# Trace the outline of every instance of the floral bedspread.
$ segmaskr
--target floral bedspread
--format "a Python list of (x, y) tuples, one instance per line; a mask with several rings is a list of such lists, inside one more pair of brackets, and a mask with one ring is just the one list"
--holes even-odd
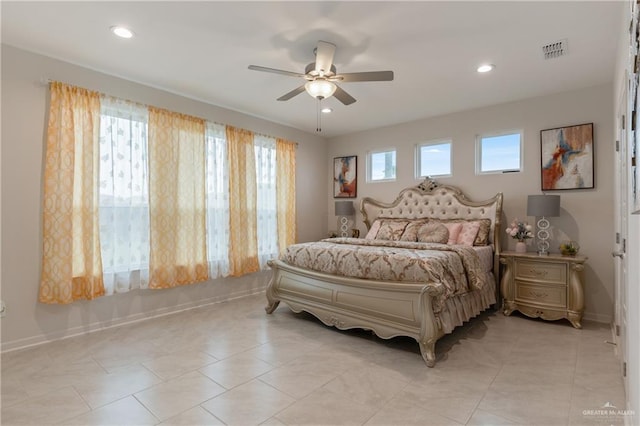
[(296, 266), (328, 274), (375, 280), (415, 282), (441, 282), (445, 288), (444, 298), (467, 292), (474, 289), (482, 289), (486, 284), (486, 277), (477, 254), (471, 247), (430, 243), (361, 239), (351, 238), (332, 238), (315, 242), (296, 244), (288, 247), (280, 257), (283, 262)]

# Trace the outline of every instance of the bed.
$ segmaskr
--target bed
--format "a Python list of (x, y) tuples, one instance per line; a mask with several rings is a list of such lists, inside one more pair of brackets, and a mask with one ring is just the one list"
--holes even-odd
[[(368, 231), (365, 238), (334, 238), (292, 245), (278, 258), (268, 262), (273, 272), (266, 291), (267, 305), (265, 309), (269, 315), (284, 301), (296, 314), (305, 310), (327, 325), (342, 329), (358, 328), (371, 330), (380, 338), (388, 339), (399, 336), (407, 336), (418, 341), (422, 357), (429, 368), (436, 362), (435, 345), (438, 339), (499, 301), (498, 279), (500, 244), (499, 234), (502, 211), (502, 192), (490, 199), (479, 202), (470, 201), (457, 187), (442, 185), (428, 178), (417, 186), (404, 189), (393, 202), (387, 203), (368, 198), (362, 198), (360, 209)], [(480, 223), (472, 242), (467, 229), (476, 230), (476, 223)], [(466, 240), (463, 245), (458, 244), (464, 233)], [(417, 230), (415, 241), (410, 227)], [(456, 228), (460, 234), (453, 240)], [(443, 225), (448, 230), (444, 238)], [(396, 231), (404, 225), (403, 232)]]

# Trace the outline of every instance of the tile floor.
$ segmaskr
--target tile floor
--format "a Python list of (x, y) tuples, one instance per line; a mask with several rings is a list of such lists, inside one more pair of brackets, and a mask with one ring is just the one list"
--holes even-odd
[(364, 331), (340, 331), (325, 326), (308, 314), (293, 314), (284, 303), (271, 315), (264, 314), (265, 296), (256, 295), (156, 319), (2, 355), (1, 424), (126, 425), (296, 425), (303, 424), (326, 425), (551, 425), (624, 424), (624, 418), (589, 414), (609, 403), (624, 409), (624, 389), (613, 346), (604, 342), (611, 339), (609, 326), (586, 322), (582, 330), (573, 329), (567, 321), (546, 322), (488, 311), (439, 341), (437, 348), (438, 363), (432, 370), (423, 363), (416, 342), (408, 338), (379, 339)]

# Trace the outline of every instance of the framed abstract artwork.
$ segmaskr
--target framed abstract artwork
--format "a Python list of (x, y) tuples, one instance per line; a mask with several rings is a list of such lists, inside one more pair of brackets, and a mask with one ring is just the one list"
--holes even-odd
[(594, 188), (594, 152), (593, 123), (541, 130), (541, 179), (542, 191), (557, 190), (587, 189)]
[(357, 194), (357, 156), (346, 156), (344, 157), (338, 157), (334, 158), (334, 172), (333, 174), (334, 198), (356, 198)]

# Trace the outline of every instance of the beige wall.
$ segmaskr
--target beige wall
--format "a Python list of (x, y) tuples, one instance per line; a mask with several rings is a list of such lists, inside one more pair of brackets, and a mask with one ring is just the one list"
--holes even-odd
[(168, 290), (154, 291), (137, 291), (64, 306), (39, 304), (37, 298), (41, 259), (41, 213), (43, 154), (47, 89), (40, 79), (53, 79), (88, 88), (119, 97), (180, 112), (278, 137), (282, 137), (298, 142), (297, 157), (297, 221), (299, 241), (315, 240), (326, 234), (327, 213), (325, 199), (316, 195), (325, 193), (329, 170), (317, 159), (327, 157), (326, 141), (321, 137), (260, 119), (186, 98), (3, 45), (2, 50), (2, 162), (1, 166), (2, 198), (2, 266), (1, 297), (7, 307), (6, 316), (1, 319), (2, 346), (4, 350), (163, 313), (259, 291), (267, 284), (268, 272), (240, 278), (225, 279)]
[[(585, 318), (609, 323), (613, 313), (613, 264), (611, 254), (614, 241), (613, 218), (613, 155), (614, 151), (613, 108), (613, 89), (611, 84), (582, 90), (553, 95), (442, 116), (330, 139), (327, 166), (330, 171), (334, 156), (358, 155), (358, 201), (367, 196), (389, 202), (393, 201), (400, 190), (418, 183), (414, 176), (414, 150), (417, 143), (436, 139), (453, 138), (453, 177), (441, 179), (441, 183), (459, 186), (474, 200), (483, 200), (500, 191), (504, 193), (504, 210), (503, 221), (516, 217), (534, 222), (534, 218), (526, 218), (526, 202), (528, 194), (540, 194), (540, 130), (568, 125), (594, 122), (595, 144), (595, 189), (553, 192), (561, 195), (561, 216), (550, 219), (554, 232), (552, 247), (557, 253), (558, 241), (569, 238), (579, 242), (582, 254), (589, 257), (585, 273), (586, 310)], [(475, 176), (475, 138), (477, 134), (514, 129), (523, 129), (524, 167), (520, 173)], [(397, 148), (397, 182), (366, 184), (366, 155), (369, 150), (390, 147)], [(502, 245), (508, 249), (514, 249), (514, 241), (504, 237)], [(327, 221), (328, 229), (336, 229), (336, 219), (332, 214)], [(358, 212), (355, 225), (364, 233), (365, 228)], [(333, 213), (333, 197), (328, 196), (328, 210)]]

